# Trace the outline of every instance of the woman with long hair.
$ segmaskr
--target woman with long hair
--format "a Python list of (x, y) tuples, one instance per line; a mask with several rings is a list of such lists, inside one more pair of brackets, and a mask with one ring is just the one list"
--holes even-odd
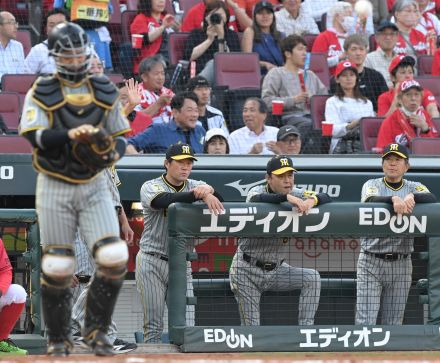
[(327, 100), (325, 108), (325, 121), (333, 123), (332, 137), (329, 154), (350, 154), (360, 151), (360, 142), (359, 125), (361, 117), (370, 117), (375, 116), (372, 103), (361, 92), (359, 88), (359, 75), (355, 64), (345, 61), (338, 64), (335, 71), (336, 89), (335, 95)]

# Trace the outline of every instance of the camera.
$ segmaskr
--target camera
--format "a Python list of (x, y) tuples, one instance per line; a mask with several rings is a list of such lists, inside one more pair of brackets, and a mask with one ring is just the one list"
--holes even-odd
[(217, 13), (212, 13), (214, 14), (211, 14), (209, 19), (211, 24), (214, 25), (216, 25), (221, 24), (222, 20), (222, 19), (221, 15)]

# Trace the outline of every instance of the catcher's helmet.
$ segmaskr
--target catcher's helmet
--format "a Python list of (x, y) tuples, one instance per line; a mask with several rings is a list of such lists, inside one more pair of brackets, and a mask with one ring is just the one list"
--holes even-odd
[(59, 76), (68, 81), (76, 83), (80, 81), (86, 77), (90, 66), (90, 60), (92, 52), (88, 36), (84, 30), (77, 24), (67, 22), (59, 24), (53, 29), (48, 38), (48, 44), (49, 54), (55, 58), (57, 69)]

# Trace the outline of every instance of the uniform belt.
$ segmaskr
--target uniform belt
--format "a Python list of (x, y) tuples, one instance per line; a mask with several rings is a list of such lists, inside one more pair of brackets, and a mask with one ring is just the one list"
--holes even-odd
[(152, 256), (153, 256), (160, 259), (164, 261), (168, 261), (168, 257), (160, 254), (159, 253), (147, 252), (145, 253)]
[(410, 254), (406, 254), (390, 253), (372, 253), (364, 250), (363, 252), (367, 255), (371, 256), (388, 261), (393, 261), (402, 259), (406, 259)]
[(79, 283), (89, 283), (89, 282), (91, 278), (91, 276), (87, 275), (76, 275), (77, 279), (78, 279)]
[[(256, 266), (260, 268), (265, 271), (270, 271), (274, 270), (277, 266), (277, 263), (275, 262), (265, 262), (258, 260), (256, 260), (254, 264)], [(252, 257), (243, 252), (242, 255), (242, 259), (246, 262), (251, 264), (252, 258)], [(284, 260), (282, 260), (279, 265), (281, 265)]]

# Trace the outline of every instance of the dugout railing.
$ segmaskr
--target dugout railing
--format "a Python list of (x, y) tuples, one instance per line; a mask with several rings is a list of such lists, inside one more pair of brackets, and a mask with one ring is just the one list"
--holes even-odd
[[(377, 350), (431, 350), (440, 347), (440, 281), (440, 226), (439, 222), (440, 204), (418, 204), (410, 216), (396, 217), (391, 205), (376, 203), (331, 203), (312, 209), (309, 215), (300, 216), (287, 204), (280, 205), (232, 203), (225, 203), (225, 214), (217, 216), (211, 215), (204, 205), (191, 205), (178, 203), (171, 206), (168, 211), (169, 223), (169, 250), (168, 325), (170, 342), (179, 346), (183, 352), (278, 351), (354, 351)], [(189, 252), (188, 244), (199, 238), (216, 237), (307, 237), (312, 235), (317, 238), (341, 235), (357, 238), (379, 236), (408, 236), (425, 239), (427, 253), (418, 253), (427, 265), (425, 279), (416, 285), (422, 295), (418, 302), (424, 305), (426, 312), (425, 323), (404, 325), (386, 326), (381, 325), (365, 326), (350, 325), (342, 315), (330, 324), (309, 326), (287, 325), (271, 325), (251, 326), (229, 325), (226, 318), (224, 324), (189, 326), (186, 321), (187, 305), (197, 304), (197, 300), (204, 294), (212, 294), (217, 290), (232, 296), (227, 276), (193, 280), (197, 298), (187, 297), (187, 261), (197, 261), (197, 255)], [(331, 288), (341, 291), (332, 299), (356, 298), (356, 280), (338, 275), (340, 277), (322, 276), (321, 298)]]

